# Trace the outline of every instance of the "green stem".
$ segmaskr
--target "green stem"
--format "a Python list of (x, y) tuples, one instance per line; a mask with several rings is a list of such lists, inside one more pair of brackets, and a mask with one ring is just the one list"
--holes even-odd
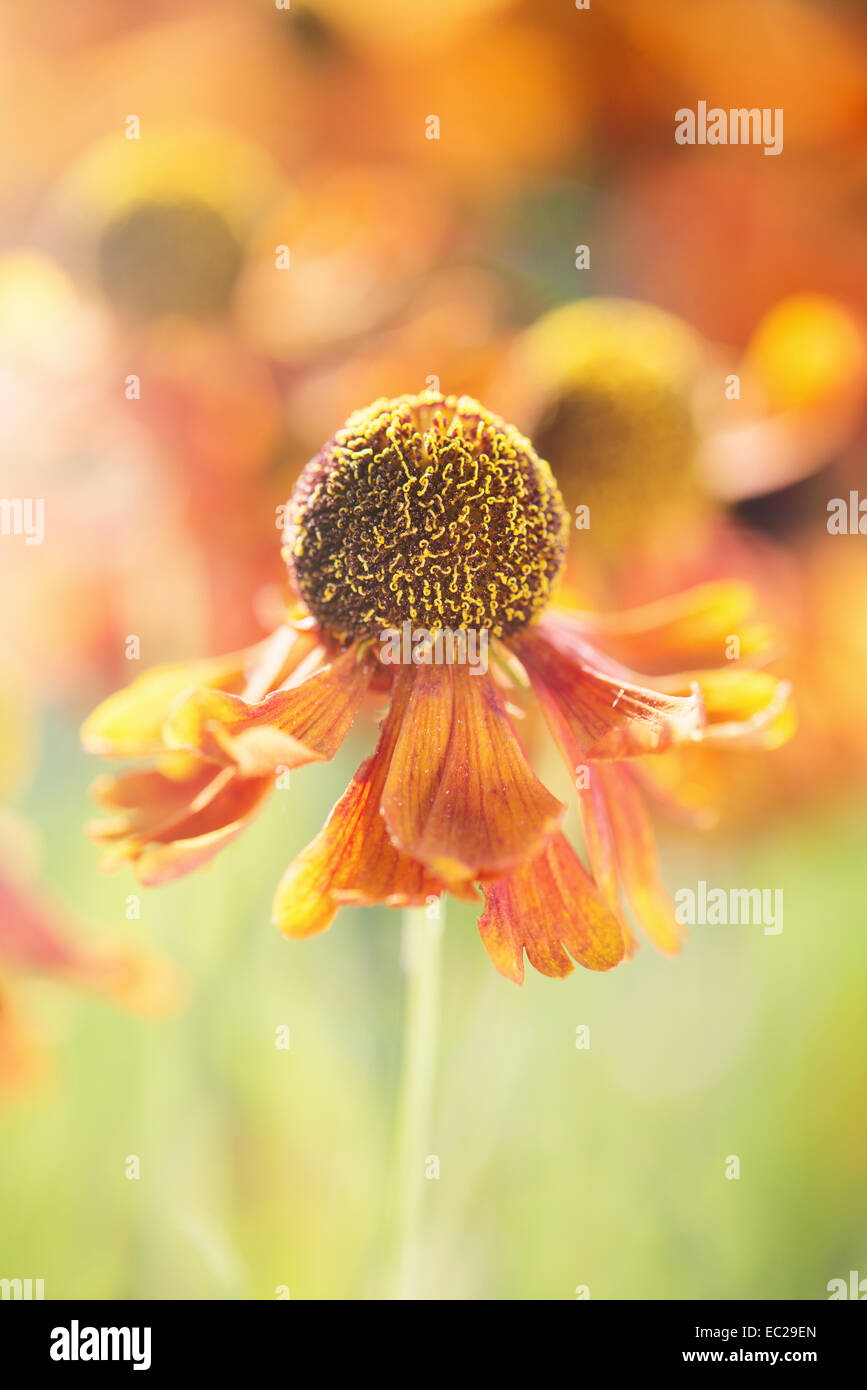
[(395, 1193), (397, 1206), (394, 1298), (404, 1300), (418, 1298), (421, 1260), (421, 1222), (429, 1147), (438, 1032), (441, 941), (444, 923), (441, 918), (429, 920), (426, 908), (404, 909), (401, 942), (401, 959), (405, 982), (403, 1053), (398, 1109)]

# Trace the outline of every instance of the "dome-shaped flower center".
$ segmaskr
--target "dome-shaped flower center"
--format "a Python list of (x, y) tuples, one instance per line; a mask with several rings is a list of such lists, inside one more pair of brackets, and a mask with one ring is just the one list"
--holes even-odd
[(418, 629), (485, 629), (502, 636), (522, 628), (547, 603), (564, 558), (569, 522), (550, 469), (523, 435), (472, 399), (426, 394), (379, 401), (354, 415), (304, 470), (288, 509), (285, 553), (302, 596), (319, 623), (341, 643), (409, 622)]

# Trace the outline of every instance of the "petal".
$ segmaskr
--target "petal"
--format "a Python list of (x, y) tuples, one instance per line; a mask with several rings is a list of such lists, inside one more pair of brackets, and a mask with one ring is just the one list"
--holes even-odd
[[(522, 859), (536, 857), (561, 822), (566, 808), (546, 790), (528, 763), (491, 678), (474, 674), (465, 666), (439, 667), (434, 737), (430, 748), (426, 742), (431, 720), (414, 721), (411, 709), (403, 727), (384, 801), (384, 812), (389, 830), (403, 849), (430, 865), (450, 886), (479, 878), (498, 877), (514, 868)], [(445, 745), (445, 681), (450, 675), (452, 690), (451, 724)], [(432, 677), (421, 677), (420, 692), (429, 689)], [(402, 776), (410, 782), (410, 789), (401, 783)]]
[(381, 800), (395, 748), (410, 704), (413, 672), (402, 670), (395, 675), (391, 701), (374, 755), (363, 762), (317, 838), (302, 852), (285, 873), (275, 896), (273, 911), (274, 924), (289, 937), (307, 937), (327, 928), (342, 903), (402, 905), (421, 904), (442, 892), (443, 884), (426, 867), (398, 849), (389, 836), (381, 811)]
[(590, 970), (608, 971), (622, 959), (624, 950), (620, 924), (561, 833), (556, 833), (539, 856), (520, 865), (511, 875), (483, 884), (487, 905), (478, 927), (493, 964), (504, 975), (520, 984), (524, 975), (523, 952), (538, 971), (551, 977), (563, 978), (574, 970), (573, 959)]
[(752, 748), (773, 749), (788, 741), (796, 730), (796, 715), (791, 696), (791, 684), (767, 672), (734, 667), (729, 669), (696, 672), (668, 679), (682, 687), (687, 683), (699, 686), (708, 717), (708, 725), (702, 736), (702, 743), (720, 744), (738, 749)]
[(609, 614), (582, 614), (571, 621), (596, 645), (633, 670), (655, 670), (685, 666), (709, 665), (725, 659), (727, 642), (733, 633), (738, 634), (741, 656), (765, 650), (773, 644), (773, 632), (768, 626), (752, 620), (756, 607), (756, 592), (749, 584), (733, 580), (709, 582), (637, 608)]
[(259, 649), (255, 648), (221, 657), (199, 661), (158, 666), (142, 674), (128, 686), (110, 696), (95, 709), (82, 725), (81, 738), (85, 750), (99, 755), (126, 758), (154, 756), (163, 750), (162, 727), (169, 707), (179, 693), (193, 686), (206, 686), (231, 691), (244, 689), (247, 666), (254, 661)]
[(451, 670), (447, 665), (421, 665), (413, 671), (402, 668), (397, 679), (410, 685), (410, 694), (405, 716), (398, 734), (382, 799), (383, 814), (389, 833), (397, 845), (411, 855), (420, 843), (441, 783), (452, 727), (454, 705)]
[(274, 786), (273, 777), (241, 778), (227, 769), (216, 781), (216, 792), (212, 785), (206, 790), (204, 806), (194, 803), (189, 815), (161, 829), (133, 853), (138, 880), (146, 887), (172, 881), (188, 874), (210, 860), (237, 837), (261, 808)]
[(698, 686), (685, 696), (648, 689), (636, 684), (631, 672), (604, 672), (595, 665), (595, 653), (565, 627), (549, 621), (512, 639), (511, 645), (523, 662), (536, 689), (545, 691), (588, 758), (617, 759), (661, 752), (679, 743), (697, 739), (704, 723), (703, 705)]
[(275, 629), (256, 650), (255, 659), (247, 666), (247, 679), (244, 689), (240, 692), (248, 702), (260, 701), (269, 691), (295, 677), (302, 662), (305, 667), (319, 646), (315, 632), (299, 630), (296, 626), (285, 623)]
[(165, 744), (171, 748), (192, 750), (220, 764), (237, 766), (242, 775), (250, 777), (268, 775), (280, 767), (290, 769), (314, 761), (331, 759), (338, 750), (361, 704), (374, 670), (374, 657), (353, 647), (296, 685), (274, 692), (253, 705), (239, 697), (201, 688), (180, 697), (173, 706), (164, 727)]
[[(588, 763), (570, 728), (546, 688), (540, 687), (539, 695), (544, 714), (578, 793), (580, 813), (591, 874), (605, 901), (620, 923), (626, 955), (630, 957), (637, 951), (638, 943), (624, 914), (618, 879), (615, 840), (599, 769), (600, 765)], [(666, 759), (648, 759), (647, 763), (654, 766)]]
[(638, 926), (661, 951), (670, 954), (678, 953), (684, 932), (676, 918), (673, 904), (662, 883), (652, 828), (641, 796), (630, 768), (604, 762), (593, 769), (603, 787), (607, 811), (614, 837), (620, 879), (627, 902)]
[(720, 814), (719, 809), (725, 800), (727, 771), (731, 772), (731, 763), (717, 750), (711, 754), (702, 742), (691, 748), (680, 748), (665, 757), (637, 761), (631, 765), (636, 781), (652, 806), (657, 807), (671, 822), (699, 831), (709, 830), (719, 824)]
[[(272, 777), (242, 778), (231, 768), (216, 772), (210, 767), (204, 786), (198, 777), (189, 782), (174, 784), (163, 778), (161, 792), (144, 804), (127, 809), (111, 820), (91, 823), (87, 830), (93, 840), (107, 851), (100, 864), (105, 872), (113, 872), (132, 862), (139, 880), (146, 886), (175, 880), (210, 860), (242, 831), (262, 805), (275, 784)], [(96, 789), (104, 797), (120, 801), (132, 795), (133, 786), (146, 783), (156, 789), (159, 774), (130, 774)]]
[(92, 786), (91, 794), (103, 809), (114, 813), (110, 819), (90, 822), (86, 830), (95, 843), (104, 845), (133, 836), (144, 842), (190, 813), (191, 806), (206, 795), (209, 787), (213, 796), (219, 788), (218, 778), (222, 775), (211, 765), (198, 762), (188, 777), (181, 779), (171, 778), (156, 769), (99, 777)]

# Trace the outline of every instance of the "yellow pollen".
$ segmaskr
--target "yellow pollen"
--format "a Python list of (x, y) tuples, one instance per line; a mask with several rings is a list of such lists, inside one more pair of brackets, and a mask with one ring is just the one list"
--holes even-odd
[(528, 439), (471, 398), (427, 394), (380, 400), (353, 415), (304, 470), (289, 505), (284, 552), (301, 594), (317, 621), (341, 643), (376, 634), (407, 622), (428, 630), (486, 629), (495, 637), (517, 631), (545, 606), (562, 567), (568, 535), (568, 519), (549, 465), (538, 457)]

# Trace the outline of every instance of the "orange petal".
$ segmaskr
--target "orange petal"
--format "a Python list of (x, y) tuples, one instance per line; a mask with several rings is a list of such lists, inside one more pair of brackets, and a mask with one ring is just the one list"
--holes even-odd
[(791, 696), (791, 684), (769, 673), (735, 666), (725, 669), (693, 672), (665, 678), (673, 689), (684, 689), (688, 684), (700, 688), (709, 723), (702, 734), (702, 743), (721, 744), (739, 749), (750, 748), (771, 749), (780, 746), (792, 737), (796, 726), (796, 715)]
[(637, 923), (650, 940), (663, 952), (674, 955), (679, 950), (683, 931), (676, 919), (673, 904), (661, 880), (652, 828), (641, 796), (630, 768), (601, 762), (594, 770), (594, 774), (601, 780), (608, 814), (614, 837), (619, 874), (627, 902)]
[(294, 678), (301, 664), (305, 667), (319, 646), (314, 632), (301, 631), (296, 627), (285, 623), (278, 627), (256, 649), (255, 660), (248, 665), (246, 683), (241, 693), (248, 702), (259, 701), (270, 691)]
[(100, 755), (127, 758), (154, 756), (163, 750), (162, 727), (169, 707), (178, 694), (191, 687), (205, 686), (231, 691), (244, 689), (247, 667), (254, 662), (259, 647), (217, 658), (159, 666), (145, 672), (128, 686), (110, 696), (95, 709), (82, 725), (81, 738), (86, 750)]
[[(406, 851), (423, 860), (451, 885), (480, 878), (498, 877), (512, 870), (522, 859), (536, 857), (561, 822), (566, 808), (546, 790), (528, 763), (491, 678), (475, 675), (466, 667), (455, 665), (440, 669), (451, 674), (453, 705), (448, 743), (443, 757), (443, 726), (438, 722), (432, 761), (428, 760), (424, 725), (415, 725), (411, 716), (404, 722), (400, 768), (419, 766), (424, 770), (421, 789), (406, 794), (394, 777), (389, 780), (384, 811), (390, 831)], [(413, 839), (402, 839), (401, 817), (393, 813), (402, 795), (411, 807)]]
[[(275, 784), (272, 777), (240, 778), (231, 769), (225, 769), (193, 804), (187, 816), (177, 819), (153, 832), (146, 843), (133, 839), (120, 846), (120, 859), (133, 859), (139, 882), (147, 886), (173, 881), (202, 866), (237, 837), (261, 808)], [(106, 867), (116, 866), (110, 860)]]
[(708, 830), (719, 824), (719, 809), (725, 798), (726, 769), (731, 765), (718, 749), (714, 757), (701, 743), (691, 748), (681, 748), (662, 758), (639, 761), (631, 765), (638, 785), (647, 796), (649, 803), (657, 808), (672, 822), (700, 831)]
[(494, 965), (504, 975), (520, 984), (524, 975), (523, 952), (538, 971), (551, 977), (563, 978), (574, 970), (573, 959), (590, 970), (609, 970), (623, 958), (622, 928), (562, 834), (556, 833), (539, 856), (520, 865), (510, 876), (483, 884), (488, 907), (478, 923), (482, 939)]
[[(543, 712), (578, 793), (580, 813), (591, 873), (607, 904), (620, 923), (626, 955), (631, 959), (639, 945), (624, 913), (617, 873), (616, 847), (598, 764), (588, 762), (572, 732), (546, 688), (539, 686), (539, 697)], [(657, 765), (666, 759), (648, 759), (644, 765)]]
[[(92, 822), (86, 829), (93, 840), (107, 851), (100, 864), (104, 871), (113, 872), (131, 861), (141, 882), (147, 885), (171, 881), (188, 873), (211, 858), (238, 835), (261, 806), (274, 784), (272, 777), (240, 778), (232, 768), (216, 771), (208, 765), (205, 770), (186, 782), (175, 782), (155, 772), (130, 774), (96, 782), (95, 793), (104, 804), (117, 806), (119, 813), (110, 820)], [(144, 798), (139, 805), (132, 800), (138, 794)]]
[(451, 734), (454, 705), (451, 666), (421, 665), (413, 671), (401, 669), (396, 680), (411, 687), (407, 711), (398, 734), (382, 799), (383, 813), (388, 830), (395, 843), (410, 855), (420, 843), (440, 786)]
[[(588, 763), (570, 728), (546, 688), (542, 687), (539, 692), (542, 709), (577, 791), (584, 835), (592, 877), (609, 907), (620, 922), (626, 953), (630, 958), (637, 948), (638, 943), (624, 914), (618, 882), (614, 836), (597, 765)], [(648, 764), (655, 765), (665, 759), (647, 759)]]
[(610, 665), (610, 674), (598, 668), (593, 650), (565, 626), (549, 620), (511, 640), (511, 645), (525, 665), (536, 689), (545, 689), (588, 758), (617, 759), (661, 752), (677, 744), (699, 738), (704, 721), (702, 700), (697, 686), (689, 695), (681, 696), (648, 689), (636, 684), (632, 673)]
[(219, 790), (218, 778), (222, 775), (211, 765), (197, 762), (190, 775), (184, 779), (171, 778), (156, 769), (99, 777), (92, 786), (91, 794), (103, 809), (114, 813), (110, 819), (90, 822), (86, 830), (95, 843), (105, 845), (135, 837), (144, 842), (188, 815), (193, 804)]
[(331, 663), (290, 688), (277, 690), (253, 705), (234, 695), (206, 689), (193, 690), (175, 703), (163, 728), (167, 747), (192, 750), (218, 763), (237, 766), (243, 776), (252, 777), (270, 774), (279, 767), (290, 769), (313, 761), (330, 759), (336, 753), (354, 719), (374, 670), (373, 658), (352, 647)]
[(394, 679), (391, 702), (374, 755), (363, 762), (317, 838), (302, 852), (285, 873), (274, 900), (273, 919), (280, 930), (292, 937), (307, 937), (327, 928), (341, 903), (402, 905), (421, 904), (442, 892), (443, 884), (426, 867), (394, 846), (381, 813), (381, 800), (395, 748), (410, 702), (413, 672), (401, 670)]

